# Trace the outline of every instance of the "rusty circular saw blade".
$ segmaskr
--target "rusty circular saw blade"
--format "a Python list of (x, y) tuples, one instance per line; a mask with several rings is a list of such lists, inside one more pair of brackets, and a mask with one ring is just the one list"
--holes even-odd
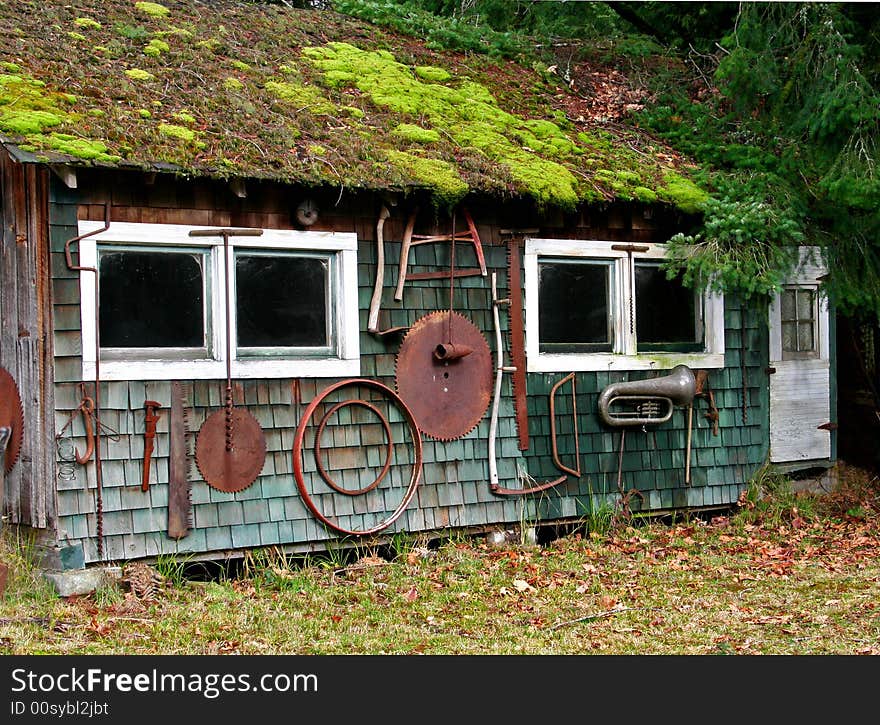
[[(422, 433), (437, 440), (446, 441), (462, 437), (476, 427), (488, 408), (491, 396), (493, 371), (491, 352), (483, 334), (467, 317), (453, 311), (436, 311), (419, 318), (410, 328), (403, 340), (396, 358), (396, 382), (398, 394), (410, 409)], [(458, 359), (445, 361), (437, 360), (434, 354), (437, 345), (450, 343), (472, 349), (470, 353)]]
[(11, 374), (4, 368), (0, 366), (0, 427), (6, 427), (11, 428), (11, 435), (6, 448), (4, 471), (8, 474), (16, 463), (20, 453), (23, 435), (24, 421), (22, 403), (18, 388)]
[(252, 484), (262, 469), (266, 455), (266, 443), (263, 431), (257, 420), (246, 410), (233, 408), (231, 412), (233, 429), (231, 450), (226, 449), (226, 409), (218, 410), (209, 415), (201, 426), (196, 440), (195, 453), (196, 464), (206, 483), (216, 489), (228, 493), (233, 493), (243, 490)]

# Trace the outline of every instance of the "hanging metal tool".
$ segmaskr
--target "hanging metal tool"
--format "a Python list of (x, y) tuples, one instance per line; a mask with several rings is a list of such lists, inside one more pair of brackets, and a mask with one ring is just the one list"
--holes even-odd
[[(373, 293), (370, 304), (368, 318), (368, 331), (376, 335), (382, 336), (407, 330), (402, 326), (392, 327), (380, 330), (378, 320), (380, 311), (382, 290), (384, 285), (384, 269), (385, 265), (384, 246), (384, 223), (390, 216), (390, 212), (387, 206), (383, 205), (377, 222), (376, 233), (377, 256), (376, 265), (376, 275)], [(405, 234), (411, 236), (413, 227), (408, 226)], [(411, 215), (409, 224), (413, 225), (415, 217)]]
[(264, 434), (258, 422), (248, 411), (234, 407), (231, 374), (230, 270), (231, 264), (229, 236), (262, 236), (262, 229), (212, 229), (190, 231), (190, 236), (221, 236), (224, 243), (226, 352), (226, 384), (224, 409), (213, 412), (203, 423), (197, 438), (195, 455), (197, 467), (207, 483), (220, 491), (234, 493), (250, 486), (262, 470), (266, 455), (266, 443)]
[(509, 306), (509, 343), (512, 366), (516, 369), (512, 377), (512, 385), (514, 400), (514, 409), (519, 449), (527, 450), (530, 444), (528, 427), (526, 363), (521, 272), (520, 239), (514, 238), (507, 241), (507, 275)]
[[(396, 358), (396, 375), (397, 391), (412, 411), (421, 431), (432, 438), (447, 441), (462, 437), (476, 427), (488, 408), (492, 383), (492, 361), (488, 344), (479, 329), (467, 317), (451, 311), (435, 311), (416, 320), (404, 338)], [(448, 344), (450, 333), (457, 347), (465, 346), (473, 351), (469, 354), (449, 360), (437, 355), (438, 348)]]
[(187, 401), (187, 392), (182, 381), (172, 381), (171, 404), (169, 422), (169, 477), (168, 500), (168, 537), (178, 539), (185, 537), (192, 527), (192, 506), (189, 476), (190, 467), (188, 417), (186, 405)]
[(505, 366), (503, 352), (499, 307), (509, 305), (510, 299), (498, 299), (497, 294), (496, 275), (493, 271), (491, 278), (491, 282), (493, 309), (493, 319), (495, 331), (496, 347), (496, 372), (494, 393), (490, 420), (488, 444), (490, 481), (490, 489), (495, 495), (517, 496), (526, 495), (546, 490), (568, 480), (565, 475), (551, 481), (515, 488), (501, 487), (497, 467), (495, 450), (496, 446), (497, 425), (503, 372), (515, 373), (516, 369), (511, 366)]
[(713, 392), (709, 384), (708, 375), (708, 370), (697, 370), (695, 374), (696, 388), (695, 396), (698, 397), (706, 398), (708, 403), (708, 411), (702, 416), (711, 422), (713, 436), (719, 435), (719, 412), (716, 406)]
[[(576, 395), (575, 374), (574, 371), (556, 383), (550, 391), (549, 401), (551, 424), (551, 441), (553, 462), (560, 470), (579, 478), (581, 474), (579, 450)], [(572, 410), (574, 445), (575, 467), (571, 468), (563, 464), (560, 460), (557, 445), (556, 417), (555, 396), (559, 388), (571, 381), (572, 399)]]
[[(456, 233), (453, 219), (453, 226), (451, 234), (424, 235), (412, 234), (418, 209), (416, 208), (411, 213), (403, 240), (400, 258), (398, 279), (394, 299), (398, 301), (402, 301), (404, 285), (407, 279), (416, 280), (441, 279), (448, 276), (457, 277), (487, 275), (487, 269), (480, 239), (473, 221), (466, 208), (462, 210), (468, 227), (468, 232)], [(453, 249), (456, 241), (468, 242), (473, 245), (478, 264), (478, 268), (464, 268), (454, 269), (450, 272), (444, 271), (435, 271), (407, 274), (409, 252), (411, 247), (430, 243), (447, 242), (452, 242)]]
[(150, 468), (156, 433), (156, 425), (159, 419), (157, 411), (162, 406), (159, 402), (152, 400), (145, 400), (143, 405), (145, 410), (144, 454), (143, 464), (142, 483), (141, 489), (145, 492), (149, 490), (150, 476)]
[(93, 423), (95, 404), (92, 398), (84, 395), (81, 400), (78, 410), (82, 413), (83, 421), (86, 437), (86, 451), (81, 455), (75, 448), (75, 459), (78, 464), (85, 465), (91, 458), (94, 452), (95, 446), (95, 440)]
[(9, 437), (7, 442), (4, 469), (6, 475), (11, 471), (18, 459), (22, 444), (24, 424), (23, 408), (18, 388), (9, 371), (0, 366), (0, 426), (9, 429)]
[(95, 345), (94, 349), (95, 363), (95, 380), (94, 403), (92, 415), (94, 422), (94, 446), (96, 493), (96, 546), (99, 559), (103, 559), (103, 489), (102, 473), (103, 469), (100, 445), (101, 432), (100, 411), (101, 407), (100, 384), (100, 300), (97, 267), (89, 267), (73, 264), (71, 246), (75, 243), (79, 244), (83, 239), (99, 234), (108, 230), (110, 225), (110, 203), (105, 201), (104, 216), (104, 223), (102, 227), (72, 238), (66, 241), (64, 249), (67, 268), (73, 271), (88, 272), (95, 274), (94, 319), (94, 331)]
[[(644, 245), (624, 244), (612, 244), (611, 249), (615, 251), (623, 251), (627, 253), (628, 261), (628, 267), (630, 271), (631, 283), (634, 290), (634, 279), (633, 252), (645, 252), (649, 250), (649, 247)], [(635, 295), (632, 290), (629, 296), (629, 330), (630, 334), (635, 334)]]

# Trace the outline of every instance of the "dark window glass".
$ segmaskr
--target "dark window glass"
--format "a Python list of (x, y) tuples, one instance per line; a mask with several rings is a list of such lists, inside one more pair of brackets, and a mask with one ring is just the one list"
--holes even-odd
[(609, 296), (610, 265), (602, 263), (546, 262), (539, 265), (539, 335), (541, 349), (562, 351), (569, 347), (572, 351), (611, 351)]
[(327, 303), (328, 261), (324, 259), (300, 257), (243, 254), (236, 257), (235, 266), (237, 294), (237, 331), (239, 347), (325, 347), (329, 345), (327, 325)]
[(635, 302), (637, 349), (657, 349), (694, 350), (702, 342), (697, 325), (697, 297), (693, 290), (684, 287), (679, 278), (667, 279), (666, 271), (656, 264), (636, 263), (635, 268)]
[(141, 348), (162, 348), (166, 347), (201, 348), (205, 346), (204, 314), (204, 291), (202, 255), (183, 252), (112, 251), (100, 253), (99, 305), (100, 342), (102, 347)]

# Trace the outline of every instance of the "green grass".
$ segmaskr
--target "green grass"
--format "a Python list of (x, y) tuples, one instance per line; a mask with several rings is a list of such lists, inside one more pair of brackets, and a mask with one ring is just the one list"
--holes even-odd
[(276, 548), (249, 553), (235, 571), (200, 582), (182, 575), (194, 562), (163, 560), (156, 565), (167, 581), (153, 602), (136, 601), (124, 588), (68, 600), (57, 598), (29, 562), (27, 542), (13, 540), (6, 530), (1, 557), (12, 569), (8, 591), (0, 603), (0, 652), (10, 654), (212, 654), (216, 653), (273, 654), (880, 654), (880, 485), (875, 477), (851, 469), (838, 490), (821, 498), (793, 492), (788, 480), (765, 473), (757, 477), (736, 510), (716, 517), (682, 516), (671, 522), (611, 523), (608, 512), (541, 547), (512, 542), (495, 548), (480, 537), (459, 536), (439, 542), (402, 534), (384, 547), (347, 540), (329, 553), (295, 557)]

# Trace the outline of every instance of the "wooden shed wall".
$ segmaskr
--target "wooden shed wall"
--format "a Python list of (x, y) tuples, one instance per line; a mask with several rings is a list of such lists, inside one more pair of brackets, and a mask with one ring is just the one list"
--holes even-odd
[(18, 387), (24, 415), (24, 426), (20, 456), (5, 480), (4, 512), (7, 523), (27, 525), (43, 529), (52, 527), (55, 521), (54, 478), (53, 458), (49, 452), (54, 437), (52, 335), (53, 326), (49, 284), (49, 247), (47, 229), (49, 172), (46, 168), (16, 163), (4, 151), (0, 153), (0, 188), (2, 192), (0, 261), (0, 364), (10, 372)]
[[(238, 396), (264, 428), (268, 451), (266, 466), (254, 484), (237, 494), (221, 493), (194, 477), (192, 487), (195, 529), (180, 542), (167, 538), (168, 417), (160, 417), (151, 490), (140, 491), (143, 444), (143, 401), (148, 398), (170, 405), (169, 381), (110, 382), (102, 384), (102, 422), (117, 435), (105, 435), (102, 447), (104, 559), (116, 560), (180, 552), (217, 552), (277, 543), (303, 549), (318, 548), (336, 536), (318, 523), (298, 495), (291, 467), (291, 447), (302, 406), (336, 379), (300, 379), (298, 400), (292, 393), (291, 379), (237, 381)], [(160, 174), (151, 185), (139, 174), (81, 173), (77, 190), (53, 183), (50, 226), (55, 320), (56, 430), (67, 424), (80, 401), (81, 362), (78, 273), (68, 270), (63, 257), (64, 242), (77, 234), (77, 219), (104, 220), (104, 201), (112, 201), (111, 220), (294, 229), (293, 210), (306, 196), (317, 198), (321, 214), (315, 228), (357, 232), (361, 374), (394, 388), (395, 358), (401, 337), (376, 338), (365, 330), (376, 270), (376, 223), (382, 199), (375, 195), (306, 190), (253, 182), (242, 199), (224, 183), (194, 182)], [(761, 332), (759, 314), (726, 301), (727, 367), (709, 374), (721, 417), (721, 435), (712, 437), (696, 403), (692, 484), (683, 487), (685, 418), (679, 409), (670, 424), (648, 434), (628, 433), (624, 460), (624, 486), (643, 491), (643, 500), (631, 499), (632, 508), (646, 510), (722, 505), (734, 502), (745, 481), (766, 456), (766, 334)], [(610, 374), (578, 373), (577, 385), (582, 476), (536, 496), (500, 497), (490, 492), (487, 452), (489, 414), (465, 437), (447, 442), (424, 438), (424, 472), (415, 498), (387, 533), (428, 531), (450, 527), (480, 528), (529, 521), (579, 518), (618, 499), (616, 483), (618, 434), (601, 428), (595, 413), (596, 398)], [(547, 218), (516, 203), (470, 207), (480, 234), (489, 271), (497, 273), (500, 294), (506, 294), (506, 250), (499, 230), (534, 226), (545, 236), (633, 241), (665, 241), (675, 219), (646, 219), (640, 207), (612, 206), (585, 214)], [(503, 381), (496, 448), (501, 486), (518, 487), (523, 474), (542, 480), (559, 476), (551, 455), (548, 391), (564, 374), (531, 374), (528, 379), (531, 445), (525, 453), (518, 449), (509, 375)], [(395, 210), (385, 227), (385, 288), (380, 326), (409, 325), (430, 311), (448, 308), (448, 280), (407, 282), (402, 304), (391, 300), (407, 209)], [(74, 478), (58, 477), (59, 537), (84, 543), (86, 561), (97, 561), (94, 465), (73, 468)], [(495, 353), (489, 276), (457, 279), (453, 305), (481, 330)], [(193, 381), (193, 427), (222, 404), (225, 381)], [(442, 244), (413, 249), (411, 271), (448, 269), (448, 252)], [(573, 432), (562, 401), (559, 414), (559, 449), (563, 459), (573, 453)], [(80, 451), (84, 443), (82, 425), (77, 415), (68, 430)], [(456, 265), (470, 265), (463, 248)], [(424, 223), (429, 225), (432, 212), (425, 210)]]

